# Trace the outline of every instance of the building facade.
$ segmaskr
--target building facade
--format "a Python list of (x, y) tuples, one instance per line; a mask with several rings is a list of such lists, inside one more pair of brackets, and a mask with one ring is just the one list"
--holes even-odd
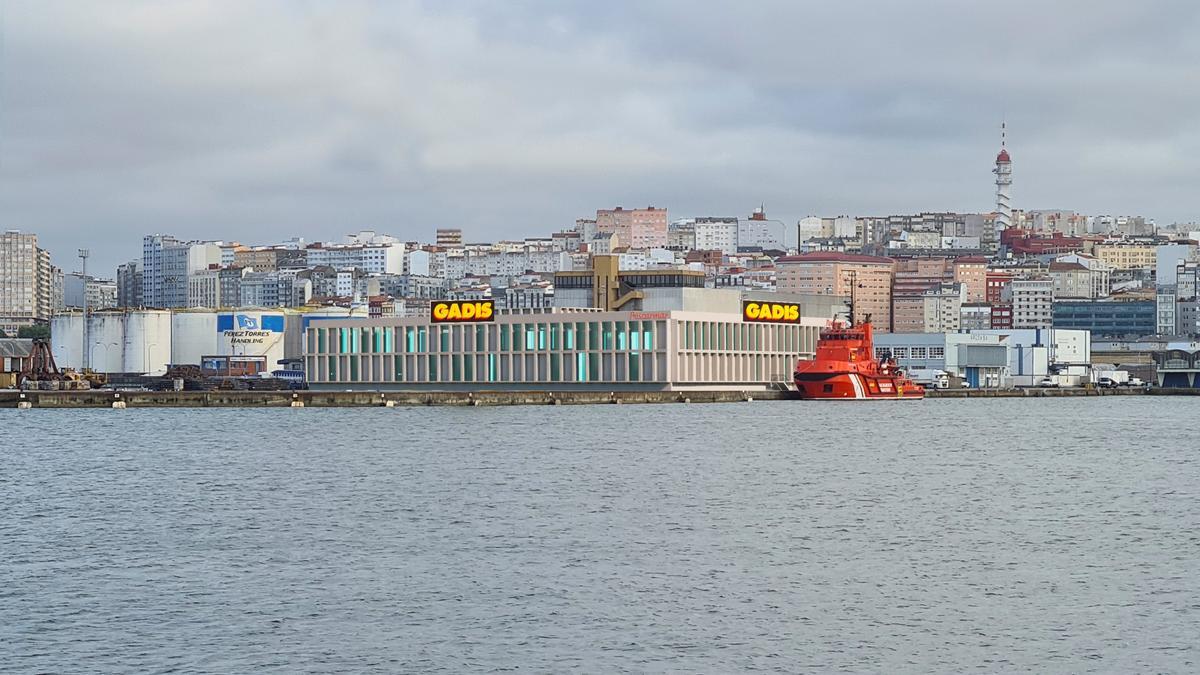
[(11, 337), (15, 337), (20, 328), (48, 321), (54, 313), (57, 302), (55, 289), (56, 277), (48, 251), (39, 247), (36, 234), (7, 231), (0, 234), (0, 330)]
[(860, 325), (869, 314), (878, 332), (891, 332), (892, 288), (894, 263), (892, 259), (846, 253), (819, 252), (781, 257), (776, 262), (778, 292), (783, 293), (835, 296), (848, 299), (853, 308), (853, 322)]
[(316, 389), (389, 389), (472, 390), (476, 389), (629, 391), (634, 390), (763, 389), (790, 381), (796, 358), (813, 355), (822, 320), (804, 319), (797, 323), (777, 324), (744, 322), (740, 315), (688, 312), (608, 312), (558, 311), (498, 314), (492, 322), (446, 325), (419, 318), (322, 321), (311, 325), (306, 333), (305, 362), (310, 386)]
[(1053, 327), (1058, 328), (1087, 330), (1097, 337), (1141, 337), (1155, 334), (1157, 329), (1157, 304), (1155, 300), (1132, 301), (1087, 300), (1066, 300), (1053, 302)]
[(1012, 313), (1012, 327), (1017, 329), (1026, 328), (1050, 328), (1053, 324), (1053, 280), (1046, 278), (1035, 278), (1033, 279), (1014, 279), (1010, 285)]

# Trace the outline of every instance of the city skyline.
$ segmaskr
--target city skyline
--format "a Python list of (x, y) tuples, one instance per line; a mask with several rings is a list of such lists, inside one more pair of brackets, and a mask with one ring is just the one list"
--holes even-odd
[(675, 216), (745, 215), (759, 203), (788, 224), (808, 215), (874, 215), (928, 211), (987, 212), (994, 206), (992, 164), (1005, 118), (1014, 162), (1013, 207), (1146, 216), (1164, 224), (1198, 219), (1186, 189), (1200, 170), (1196, 123), (1187, 116), (1192, 94), (1177, 85), (1195, 76), (1196, 48), (1188, 42), (1200, 11), (1188, 3), (1069, 3), (1047, 8), (1030, 2), (964, 9), (936, 1), (876, 9), (874, 20), (850, 9), (813, 4), (762, 4), (736, 10), (656, 2), (622, 9), (556, 3), (494, 9), (345, 2), (324, 10), (285, 3), (76, 4), (19, 2), (6, 5), (4, 24), (2, 205), (10, 228), (36, 232), (62, 268), (71, 271), (75, 247), (91, 247), (94, 273), (105, 275), (132, 256), (143, 233), (264, 243), (296, 235), (322, 241), (368, 227), (406, 239), (429, 239), (437, 227), (459, 227), (473, 240), (542, 236), (607, 207), (659, 205)]

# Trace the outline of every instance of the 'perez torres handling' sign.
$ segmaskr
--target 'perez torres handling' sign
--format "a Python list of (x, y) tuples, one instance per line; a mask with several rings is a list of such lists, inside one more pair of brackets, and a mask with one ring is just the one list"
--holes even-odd
[(799, 323), (801, 315), (801, 305), (796, 303), (743, 301), (743, 320), (749, 322), (790, 323)]
[(436, 301), (431, 304), (431, 317), (432, 323), (448, 323), (489, 322), (494, 320), (494, 300), (484, 301)]

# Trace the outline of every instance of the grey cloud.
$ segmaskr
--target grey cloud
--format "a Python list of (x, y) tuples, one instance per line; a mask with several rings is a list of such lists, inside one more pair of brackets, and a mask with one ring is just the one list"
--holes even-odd
[(876, 214), (931, 209), (987, 210), (991, 203), (991, 169), (1002, 115), (1010, 122), (1017, 206), (1144, 214), (1164, 222), (1200, 219), (1190, 193), (1200, 167), (1200, 122), (1194, 115), (1200, 71), (1200, 7), (1189, 1), (974, 3), (960, 0), (712, 3), (682, 2), (316, 2), (190, 0), (181, 2), (20, 0), (5, 4), (0, 193), (7, 226), (40, 232), (59, 262), (69, 267), (74, 247), (87, 244), (104, 268), (139, 254), (141, 234), (155, 231), (262, 243), (284, 237), (335, 238), (357, 227), (374, 227), (412, 238), (429, 238), (437, 226), (463, 226), (471, 239), (524, 236), (564, 227), (600, 206), (658, 204), (678, 215), (745, 213), (765, 201), (770, 215), (790, 220), (812, 213)]

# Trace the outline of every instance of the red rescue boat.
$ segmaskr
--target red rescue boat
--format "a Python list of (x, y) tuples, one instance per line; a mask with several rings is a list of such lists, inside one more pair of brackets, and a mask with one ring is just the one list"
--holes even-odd
[(797, 361), (793, 379), (801, 399), (920, 399), (924, 397), (924, 388), (907, 377), (890, 356), (882, 361), (874, 356), (872, 325), (869, 316), (861, 326), (852, 326), (836, 320), (820, 334), (814, 359)]

